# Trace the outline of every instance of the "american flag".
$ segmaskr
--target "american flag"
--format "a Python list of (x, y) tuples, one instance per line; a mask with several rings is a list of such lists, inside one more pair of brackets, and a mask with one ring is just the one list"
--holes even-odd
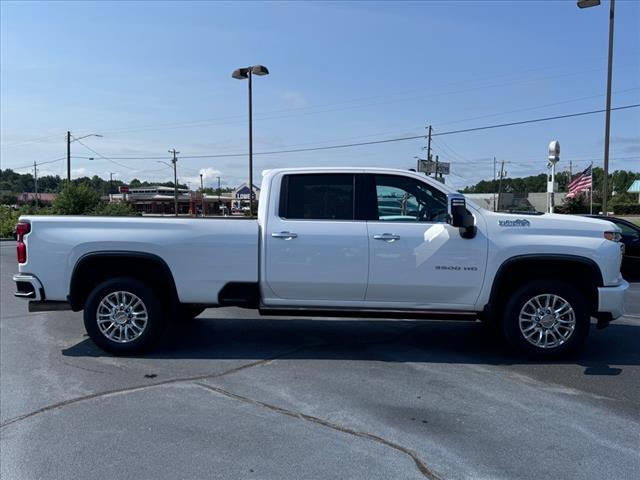
[(582, 172), (575, 176), (575, 177), (568, 185), (568, 192), (566, 197), (571, 198), (575, 197), (579, 193), (592, 188), (592, 167), (590, 166)]

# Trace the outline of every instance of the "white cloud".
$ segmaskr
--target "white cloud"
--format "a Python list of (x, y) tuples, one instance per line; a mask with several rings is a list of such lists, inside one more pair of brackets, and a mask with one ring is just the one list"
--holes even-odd
[(211, 167), (206, 167), (199, 170), (199, 175), (183, 175), (178, 177), (178, 182), (183, 184), (189, 182), (191, 189), (196, 190), (200, 188), (200, 174), (204, 175), (203, 176), (203, 183), (205, 187), (217, 187), (217, 177), (222, 175), (220, 171)]
[(221, 171), (218, 170), (211, 167), (207, 167), (200, 170), (199, 174), (203, 175), (204, 179), (209, 179), (213, 177), (216, 177), (221, 175)]
[(302, 93), (293, 91), (288, 91), (283, 94), (282, 97), (288, 105), (289, 107), (294, 108), (300, 108), (307, 107), (309, 104), (307, 100)]

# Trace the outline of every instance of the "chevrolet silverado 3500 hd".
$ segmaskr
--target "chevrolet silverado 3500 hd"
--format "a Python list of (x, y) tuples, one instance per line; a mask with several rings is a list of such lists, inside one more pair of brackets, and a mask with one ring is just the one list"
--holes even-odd
[(603, 326), (623, 314), (623, 295), (629, 284), (620, 276), (621, 250), (619, 229), (608, 221), (554, 214), (509, 214), (486, 211), (439, 182), (416, 172), (376, 168), (307, 168), (270, 170), (264, 173), (257, 219), (227, 218), (155, 218), (40, 216), (22, 216), (17, 227), (19, 273), (14, 276), (18, 296), (30, 299), (30, 310), (61, 309), (84, 310), (85, 329), (96, 344), (113, 354), (133, 354), (154, 346), (170, 320), (197, 315), (207, 307), (236, 306), (258, 309), (261, 314), (442, 319), (482, 319), (522, 354), (544, 357), (566, 353), (579, 347), (587, 337), (592, 316)]

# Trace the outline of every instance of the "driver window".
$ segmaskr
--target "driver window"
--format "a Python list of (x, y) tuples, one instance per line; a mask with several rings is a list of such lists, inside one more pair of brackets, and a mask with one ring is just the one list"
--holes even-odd
[(375, 175), (378, 220), (382, 221), (401, 222), (445, 222), (447, 214), (447, 201), (446, 194), (424, 183), (412, 178), (392, 175)]

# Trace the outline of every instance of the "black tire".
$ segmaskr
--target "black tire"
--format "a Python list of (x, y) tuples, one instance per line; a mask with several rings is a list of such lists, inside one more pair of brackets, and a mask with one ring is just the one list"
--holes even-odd
[[(543, 279), (527, 283), (517, 288), (510, 297), (503, 312), (501, 325), (502, 333), (509, 345), (518, 352), (534, 358), (555, 358), (575, 352), (585, 343), (590, 327), (590, 316), (588, 308), (589, 303), (581, 291), (567, 283), (551, 279)], [(520, 323), (520, 315), (528, 301), (538, 296), (547, 294), (554, 295), (565, 301), (573, 311), (573, 317), (565, 308), (559, 318), (565, 322), (573, 318), (575, 322), (572, 332), (551, 317), (541, 317), (545, 320), (532, 327), (538, 317), (533, 316), (531, 321), (525, 320), (522, 329)], [(550, 329), (549, 338), (550, 345), (546, 348), (534, 344), (539, 335), (542, 337), (546, 327)], [(531, 341), (526, 338), (523, 332), (531, 328), (536, 332)], [(567, 338), (563, 340), (561, 335), (557, 335), (553, 332), (567, 334)], [(524, 312), (533, 312), (531, 303)], [(551, 338), (558, 338), (557, 344), (553, 345)], [(523, 317), (529, 318), (527, 314)], [(554, 326), (558, 328), (552, 330)]]
[[(138, 280), (126, 277), (120, 277), (104, 281), (94, 288), (87, 299), (84, 308), (84, 324), (89, 337), (102, 349), (115, 355), (132, 355), (145, 352), (156, 346), (165, 330), (167, 323), (160, 300), (154, 291)], [(135, 323), (136, 329), (141, 330), (139, 334), (130, 333), (131, 340), (124, 339), (120, 342), (109, 338), (99, 327), (98, 316), (100, 303), (111, 295), (116, 295), (116, 292), (126, 292), (136, 296), (142, 303), (142, 307), (137, 303), (138, 312), (143, 307), (146, 311), (146, 322), (144, 328), (140, 328), (141, 323)], [(127, 327), (126, 333), (133, 332), (133, 324), (129, 327), (133, 315), (144, 315), (139, 313), (134, 312), (127, 318), (118, 318), (122, 325), (107, 318), (102, 324), (107, 331), (113, 333), (109, 328), (118, 329)], [(115, 315), (126, 316), (126, 309), (122, 312), (116, 312)], [(104, 304), (100, 311), (107, 313)], [(120, 335), (124, 336), (120, 330)]]
[(179, 305), (178, 311), (179, 319), (183, 321), (191, 321), (195, 319), (195, 318), (206, 310), (206, 308), (185, 304)]

